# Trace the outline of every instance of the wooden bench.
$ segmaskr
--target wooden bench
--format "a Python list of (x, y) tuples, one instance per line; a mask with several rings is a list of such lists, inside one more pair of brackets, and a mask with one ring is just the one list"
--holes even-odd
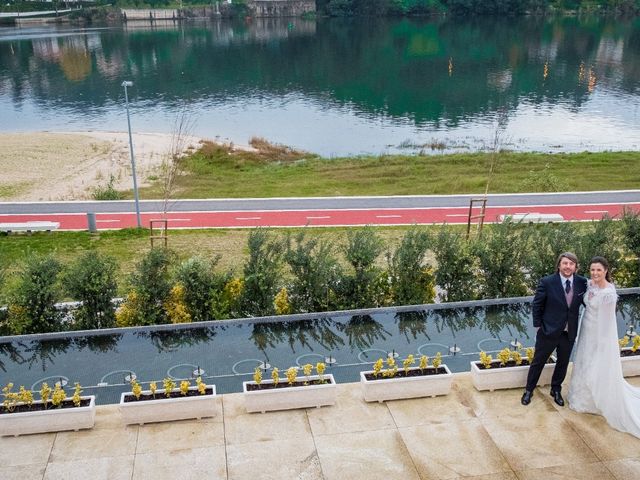
[(22, 222), (0, 223), (0, 232), (12, 233), (13, 232), (25, 232), (30, 234), (35, 231), (45, 231), (49, 232), (58, 229), (60, 225), (59, 222), (41, 221), (32, 221), (30, 222)]
[(564, 217), (559, 214), (549, 213), (547, 214), (543, 213), (532, 212), (528, 213), (521, 213), (501, 215), (499, 216), (499, 220), (503, 222), (508, 219), (514, 222), (543, 223), (558, 222), (564, 221)]

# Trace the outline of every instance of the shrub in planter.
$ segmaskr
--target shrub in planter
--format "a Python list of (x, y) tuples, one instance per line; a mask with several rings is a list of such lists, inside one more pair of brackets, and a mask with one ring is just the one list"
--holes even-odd
[(387, 369), (383, 370), (384, 363), (381, 357), (374, 363), (373, 370), (360, 373), (362, 390), (365, 401), (381, 401), (430, 396), (445, 395), (449, 393), (453, 375), (446, 365), (441, 364), (441, 355), (439, 351), (432, 363), (432, 367), (428, 365), (428, 357), (424, 355), (420, 358), (419, 367), (413, 367), (415, 360), (413, 355), (409, 355), (403, 362), (402, 369), (398, 370), (395, 360), (391, 355), (387, 359)]
[(178, 387), (173, 379), (167, 377), (163, 381), (163, 389), (157, 390), (157, 382), (150, 382), (149, 390), (143, 391), (141, 386), (135, 379), (131, 383), (131, 392), (122, 392), (119, 408), (124, 424), (139, 424), (195, 418), (197, 419), (215, 416), (216, 410), (215, 398), (216, 394), (215, 385), (207, 385), (202, 381), (201, 377), (197, 377), (195, 386), (192, 386), (188, 380), (182, 380)]
[[(495, 360), (484, 352), (480, 352), (480, 356), (479, 361), (474, 361), (470, 362), (471, 368), (471, 376), (474, 386), (479, 390), (491, 390), (513, 388), (523, 388), (526, 384), (529, 366), (534, 357), (534, 349), (530, 347), (526, 349), (526, 358), (523, 358), (518, 349), (511, 351), (507, 348), (504, 349), (497, 354), (497, 359)], [(555, 362), (555, 357), (551, 356), (547, 363), (544, 367), (537, 385), (545, 385), (550, 384)]]
[(279, 369), (273, 368), (271, 375), (271, 380), (262, 380), (262, 371), (258, 367), (255, 372), (253, 381), (243, 382), (243, 387), (246, 411), (251, 412), (262, 412), (289, 409), (315, 407), (335, 404), (336, 390), (335, 381), (332, 374), (325, 374), (325, 363), (316, 363), (316, 375), (312, 375), (313, 366), (309, 364), (303, 366), (303, 376), (298, 376), (298, 367), (291, 367), (286, 372), (286, 380), (279, 378)]
[(82, 391), (79, 384), (75, 383), (74, 394), (68, 398), (63, 387), (57, 383), (52, 390), (47, 383), (43, 383), (40, 392), (40, 401), (34, 401), (33, 393), (21, 386), (17, 392), (13, 391), (13, 383), (9, 383), (2, 390), (4, 400), (0, 410), (0, 435), (17, 435), (92, 428), (95, 420), (95, 396), (80, 396)]

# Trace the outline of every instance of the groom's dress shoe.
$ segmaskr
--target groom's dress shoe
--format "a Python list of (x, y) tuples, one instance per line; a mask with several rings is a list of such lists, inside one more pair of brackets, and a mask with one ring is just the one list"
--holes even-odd
[(551, 391), (550, 394), (553, 398), (556, 404), (562, 407), (563, 405), (564, 407), (565, 403), (560, 391)]
[(530, 404), (533, 392), (525, 390), (524, 394), (522, 396), (521, 401), (522, 405), (526, 405), (525, 406)]

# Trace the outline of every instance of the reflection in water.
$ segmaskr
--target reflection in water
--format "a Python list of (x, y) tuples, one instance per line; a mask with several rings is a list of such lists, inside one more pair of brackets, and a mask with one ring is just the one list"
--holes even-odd
[[(166, 369), (179, 363), (205, 362), (212, 366), (205, 368), (217, 374), (233, 375), (232, 367), (237, 361), (256, 358), (256, 349), (274, 365), (293, 365), (300, 355), (313, 353), (323, 356), (330, 354), (339, 359), (337, 366), (361, 363), (360, 352), (371, 348), (416, 353), (422, 345), (458, 345), (465, 354), (476, 354), (478, 343), (490, 338), (505, 341), (517, 339), (527, 346), (535, 334), (531, 320), (529, 302), (507, 304), (448, 308), (432, 306), (416, 311), (396, 312), (385, 310), (364, 315), (335, 314), (330, 318), (309, 318), (280, 322), (222, 321), (205, 327), (195, 325), (190, 328), (129, 330), (113, 334), (100, 334), (41, 340), (22, 337), (16, 341), (0, 343), (0, 368), (6, 378), (26, 384), (37, 381), (43, 372), (65, 375), (86, 382), (97, 382), (108, 372), (128, 368), (151, 377), (165, 374)], [(618, 305), (618, 329), (622, 336), (630, 323), (635, 322), (636, 331), (640, 330), (640, 294), (622, 295)], [(460, 357), (457, 371), (468, 367)]]
[(77, 337), (73, 339), (74, 344), (80, 351), (86, 348), (91, 352), (104, 353), (117, 353), (117, 347), (123, 336), (122, 334), (108, 334), (106, 335), (96, 335)]
[(455, 338), (457, 332), (461, 330), (470, 329), (477, 327), (479, 323), (478, 319), (484, 310), (482, 307), (467, 307), (463, 308), (452, 308), (439, 310), (432, 316), (438, 333), (442, 333), (445, 328), (448, 329), (452, 337)]
[(351, 348), (351, 351), (358, 350), (362, 351), (370, 347), (375, 342), (385, 341), (392, 334), (386, 330), (382, 324), (377, 321), (370, 315), (354, 315), (343, 327), (343, 333), (346, 334), (348, 343)]
[(510, 337), (514, 338), (517, 336), (522, 337), (526, 331), (526, 327), (525, 322), (529, 320), (530, 304), (526, 303), (513, 303), (515, 304), (497, 305), (492, 305), (485, 307), (485, 312), (483, 324), (484, 329), (497, 338), (501, 330), (506, 329)]
[[(203, 327), (199, 328), (187, 328), (172, 330), (161, 330), (157, 331), (149, 330), (135, 333), (138, 338), (148, 338), (157, 350), (158, 353), (175, 352), (179, 350), (183, 347), (189, 347), (204, 343), (211, 344), (216, 334), (216, 327)], [(222, 324), (219, 328), (226, 328)]]
[(20, 343), (21, 349), (25, 356), (25, 362), (29, 369), (35, 366), (40, 367), (43, 372), (46, 372), (48, 368), (55, 364), (56, 357), (66, 353), (72, 345), (73, 339), (56, 339), (54, 340), (33, 341), (26, 343)]
[(428, 340), (431, 340), (427, 332), (427, 318), (429, 314), (427, 311), (421, 310), (423, 311), (401, 312), (396, 313), (395, 318), (398, 324), (399, 333), (405, 337), (410, 342), (410, 337), (415, 340), (419, 337), (424, 337)]
[(314, 351), (314, 343), (320, 345), (326, 351), (330, 351), (344, 345), (344, 340), (335, 332), (339, 325), (330, 318), (285, 322), (255, 323), (252, 328), (252, 332), (249, 338), (268, 359), (267, 348), (276, 348), (281, 344), (288, 344), (293, 353), (304, 351)]
[(218, 21), (189, 25), (179, 24), (88, 30), (57, 26), (32, 30), (4, 29), (0, 36), (0, 104), (11, 110), (0, 119), (0, 130), (70, 128), (122, 129), (122, 78), (134, 81), (131, 100), (138, 130), (171, 131), (176, 110), (185, 106), (197, 119), (194, 133), (210, 137), (218, 134), (242, 142), (256, 134), (325, 154), (327, 133), (333, 134), (332, 153), (346, 148), (354, 154), (374, 144), (379, 152), (410, 138), (425, 142), (437, 135), (465, 148), (473, 135), (484, 140), (498, 111), (507, 110), (510, 121), (505, 134), (513, 139), (511, 147), (527, 149), (563, 144), (563, 148), (584, 150), (590, 143), (611, 148), (632, 148), (640, 135), (636, 110), (620, 107), (637, 103), (640, 86), (640, 24), (621, 19), (544, 18), (529, 17), (508, 19), (441, 19), (431, 20), (363, 19), (310, 21), (282, 19), (261, 19), (250, 23)]

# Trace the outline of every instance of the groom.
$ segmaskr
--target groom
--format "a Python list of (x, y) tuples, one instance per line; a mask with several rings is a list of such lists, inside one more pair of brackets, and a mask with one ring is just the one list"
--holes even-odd
[(561, 385), (565, 378), (570, 356), (576, 336), (578, 327), (578, 317), (580, 306), (587, 288), (587, 279), (576, 274), (578, 263), (576, 255), (570, 252), (565, 252), (559, 256), (556, 264), (557, 272), (541, 279), (532, 302), (532, 310), (533, 324), (537, 329), (534, 357), (529, 368), (526, 389), (521, 399), (522, 405), (528, 405), (531, 401), (532, 396), (546, 361), (555, 348), (557, 355), (557, 359), (552, 378), (550, 394), (558, 406), (564, 406), (564, 400), (561, 394)]

